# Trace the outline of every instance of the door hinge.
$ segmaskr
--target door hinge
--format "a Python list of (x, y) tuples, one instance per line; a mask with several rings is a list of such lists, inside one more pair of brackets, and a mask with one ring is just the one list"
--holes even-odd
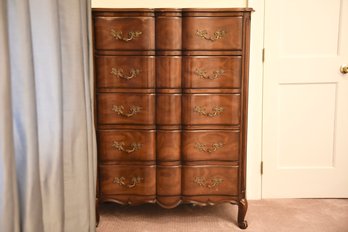
[(263, 161), (261, 161), (260, 168), (261, 175), (263, 175)]
[(265, 60), (265, 48), (263, 48), (262, 51), (262, 62), (266, 61)]

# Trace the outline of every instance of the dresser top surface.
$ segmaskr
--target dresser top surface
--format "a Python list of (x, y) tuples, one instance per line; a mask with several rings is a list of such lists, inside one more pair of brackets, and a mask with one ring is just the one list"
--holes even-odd
[(148, 13), (159, 12), (210, 12), (250, 12), (254, 10), (251, 8), (93, 8), (92, 11), (95, 12), (144, 12)]

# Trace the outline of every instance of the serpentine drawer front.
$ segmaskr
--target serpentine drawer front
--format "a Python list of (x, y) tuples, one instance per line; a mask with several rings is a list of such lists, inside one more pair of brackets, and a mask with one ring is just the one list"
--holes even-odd
[(99, 88), (155, 88), (155, 57), (153, 56), (99, 56), (96, 57), (97, 75), (96, 74), (98, 87)]
[(173, 208), (182, 203), (205, 205), (221, 203), (238, 204), (238, 226), (244, 229), (248, 226), (245, 218), (247, 207), (247, 201), (245, 197), (247, 105), (248, 82), (250, 16), (252, 9), (247, 8), (225, 9), (168, 9), (93, 9), (95, 84), (95, 109), (97, 136), (98, 158), (97, 207), (100, 203), (107, 202), (136, 205), (146, 203), (156, 203), (165, 208)]
[(156, 157), (155, 148), (156, 148), (155, 139), (156, 135), (154, 130), (127, 130), (124, 129), (120, 130), (98, 130), (98, 147), (99, 161), (104, 163), (105, 162), (130, 161), (155, 161)]
[(196, 88), (241, 88), (241, 74), (242, 56), (188, 56), (183, 58), (183, 84), (185, 88), (195, 89)]

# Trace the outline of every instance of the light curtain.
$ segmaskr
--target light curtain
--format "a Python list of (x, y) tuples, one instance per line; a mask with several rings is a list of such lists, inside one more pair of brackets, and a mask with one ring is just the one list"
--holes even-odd
[(0, 0), (0, 232), (76, 232), (95, 231), (95, 177), (96, 157), (92, 107), (93, 103), (90, 38), (90, 4), (88, 0)]

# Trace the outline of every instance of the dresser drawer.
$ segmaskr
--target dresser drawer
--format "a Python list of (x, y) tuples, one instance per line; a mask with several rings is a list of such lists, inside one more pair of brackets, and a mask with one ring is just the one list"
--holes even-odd
[(130, 166), (124, 165), (100, 165), (99, 169), (101, 193), (105, 195), (119, 195), (126, 194), (149, 195), (156, 195), (156, 170), (155, 166), (150, 166), (134, 165)]
[(96, 66), (97, 88), (154, 88), (155, 84), (155, 57), (151, 56), (131, 56), (133, 57), (125, 56), (97, 56), (95, 60), (96, 62)]
[(114, 49), (121, 50), (152, 50), (155, 48), (154, 29), (154, 18), (150, 17), (95, 17), (94, 21), (95, 25), (95, 48), (97, 49), (110, 50)]
[(183, 17), (183, 49), (190, 50), (242, 50), (242, 45), (243, 17)]
[(206, 124), (211, 125), (236, 125), (240, 123), (240, 94), (183, 94), (183, 106), (182, 110), (183, 114), (183, 123), (186, 125), (202, 125)]
[(239, 131), (221, 130), (188, 130), (183, 132), (183, 160), (188, 161), (237, 161), (239, 158), (239, 150), (240, 148), (239, 143), (240, 139), (240, 135)]
[(113, 93), (100, 93), (97, 95), (98, 107), (98, 123), (103, 124), (154, 124), (155, 114), (155, 94), (135, 94)]
[(221, 166), (203, 165), (201, 166), (184, 166), (182, 172), (182, 193), (187, 196), (194, 195), (238, 195), (238, 167), (234, 166)]
[(155, 131), (151, 130), (142, 131), (132, 130), (99, 130), (97, 134), (98, 136), (98, 153), (100, 162), (119, 161), (152, 161), (156, 159), (155, 146), (156, 148), (155, 139), (156, 135)]
[(242, 56), (189, 56), (184, 58), (183, 63), (183, 73), (184, 87), (187, 88), (241, 88), (241, 74)]

